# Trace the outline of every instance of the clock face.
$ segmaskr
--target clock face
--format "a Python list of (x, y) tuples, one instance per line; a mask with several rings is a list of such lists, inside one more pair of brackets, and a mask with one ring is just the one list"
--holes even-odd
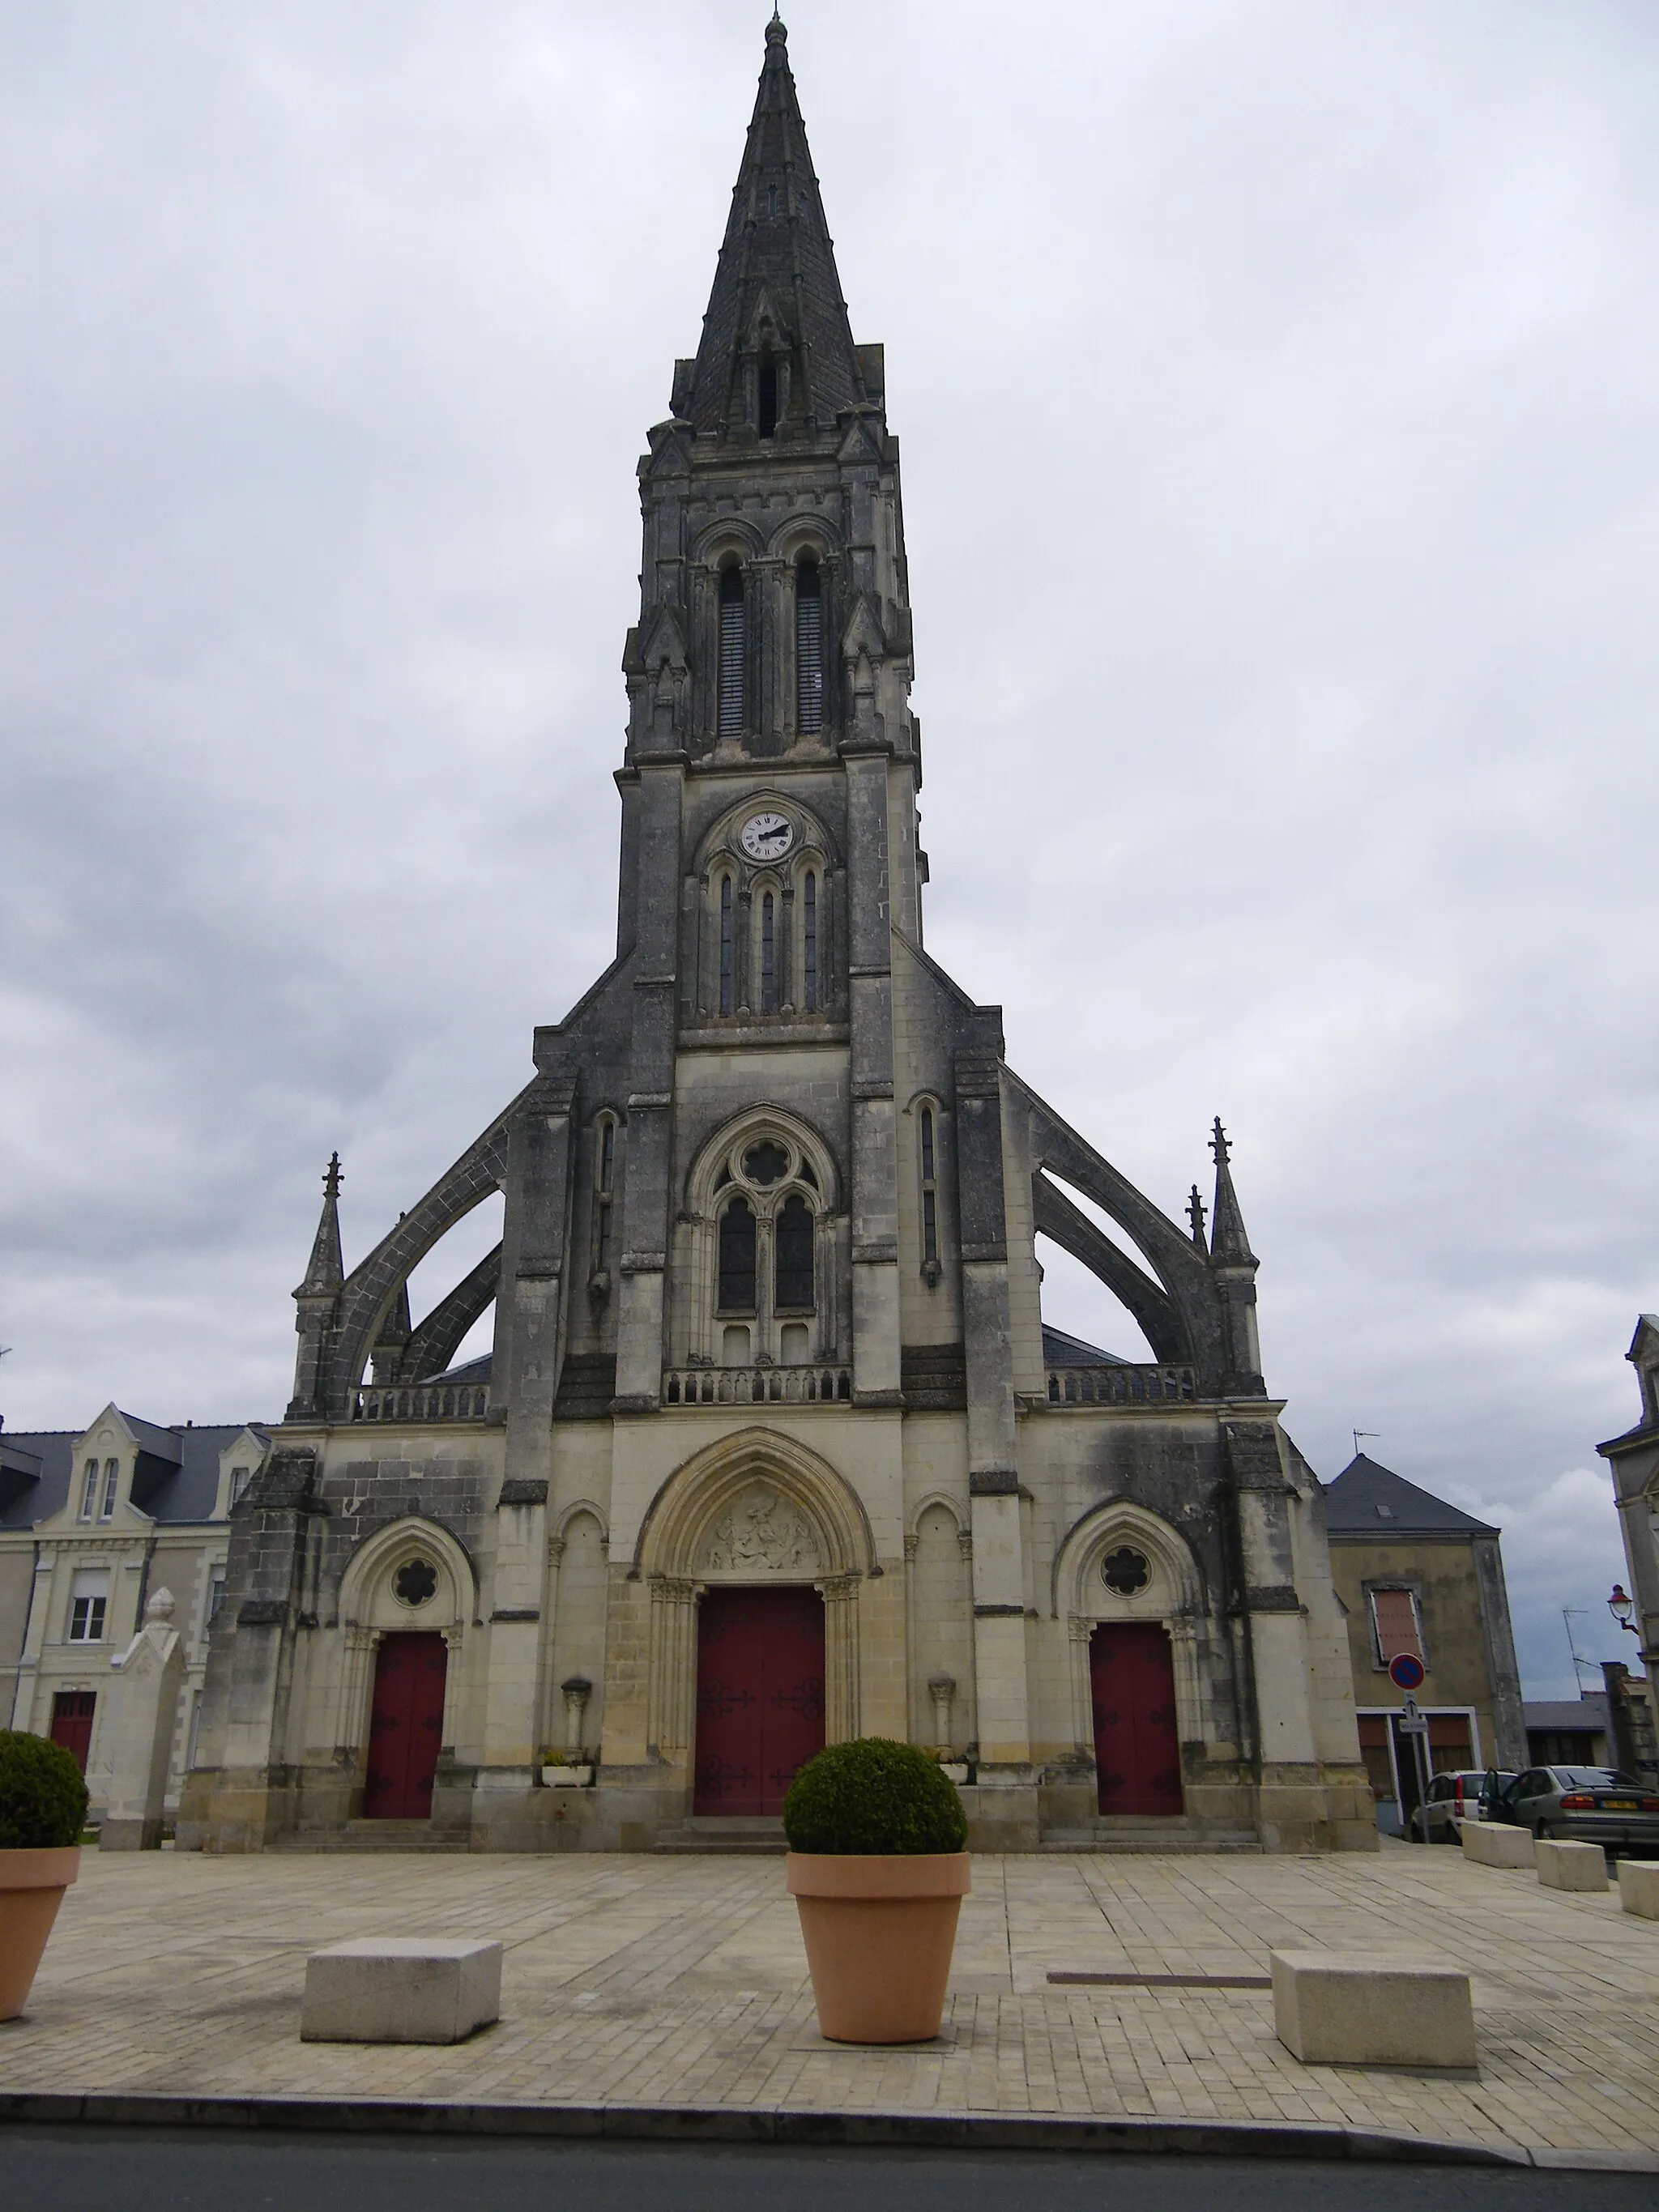
[(761, 861), (776, 860), (787, 854), (794, 842), (793, 827), (787, 818), (777, 812), (767, 811), (752, 816), (744, 824), (740, 834), (740, 842), (743, 849), (751, 859)]

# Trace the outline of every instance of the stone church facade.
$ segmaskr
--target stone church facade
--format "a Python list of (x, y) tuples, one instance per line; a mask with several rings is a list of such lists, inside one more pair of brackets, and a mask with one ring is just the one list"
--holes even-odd
[[(340, 1252), (335, 1164), (298, 1304), (295, 1389), (269, 1455), (232, 1514), (226, 1600), (216, 1623), (178, 1841), (222, 1851), (398, 1837), (470, 1849), (647, 1849), (774, 1820), (790, 1773), (823, 1741), (880, 1733), (937, 1747), (959, 1774), (979, 1846), (1182, 1842), (1301, 1850), (1376, 1844), (1317, 1482), (1285, 1435), (1260, 1370), (1252, 1255), (1217, 1124), (1214, 1206), (1171, 1221), (1008, 1066), (999, 1008), (978, 1005), (923, 950), (921, 777), (897, 442), (888, 429), (882, 348), (854, 343), (777, 21), (774, 21), (702, 336), (640, 464), (643, 589), (623, 658), (628, 697), (617, 958), (563, 1021), (535, 1032), (532, 1080), (349, 1274)], [(1129, 1363), (1043, 1328), (1036, 1234), (1081, 1259), (1133, 1314), (1155, 1358)], [(416, 1325), (404, 1291), (410, 1272), (452, 1226), (502, 1191), (502, 1242)], [(494, 1305), (493, 1354), (456, 1367), (462, 1339)]]

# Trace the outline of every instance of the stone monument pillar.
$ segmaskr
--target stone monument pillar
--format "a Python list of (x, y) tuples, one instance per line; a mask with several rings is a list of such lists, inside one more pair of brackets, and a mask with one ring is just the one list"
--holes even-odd
[(149, 1599), (143, 1625), (125, 1653), (111, 1662), (118, 1676), (113, 1686), (114, 1713), (109, 1734), (111, 1765), (107, 1808), (100, 1832), (100, 1850), (155, 1850), (161, 1844), (163, 1810), (179, 1698), (186, 1672), (183, 1639), (172, 1625), (175, 1607), (171, 1593), (161, 1588)]

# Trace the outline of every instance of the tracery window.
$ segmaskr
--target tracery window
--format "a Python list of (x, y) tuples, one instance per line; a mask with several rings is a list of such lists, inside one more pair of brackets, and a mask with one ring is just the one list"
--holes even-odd
[(931, 1283), (938, 1280), (940, 1270), (939, 1254), (937, 1177), (937, 1146), (934, 1110), (930, 1104), (922, 1105), (920, 1118), (921, 1176), (923, 1271)]
[(775, 1305), (779, 1311), (811, 1311), (815, 1304), (814, 1265), (814, 1220), (810, 1206), (798, 1193), (789, 1195), (777, 1213), (775, 1232)]
[(608, 1114), (601, 1121), (595, 1134), (593, 1265), (594, 1276), (608, 1276), (611, 1263), (613, 1233), (615, 1152), (617, 1124)]
[(817, 1012), (819, 969), (818, 950), (817, 887), (817, 872), (809, 868), (804, 878), (802, 890), (802, 958), (803, 977), (802, 1004), (805, 1012)]
[(775, 902), (774, 894), (769, 890), (763, 894), (762, 903), (761, 939), (761, 1012), (767, 1013), (777, 1012)]
[(744, 667), (746, 653), (746, 599), (742, 569), (734, 562), (721, 571), (720, 582), (718, 677), (718, 732), (722, 738), (740, 736), (744, 724)]
[(802, 733), (817, 733), (822, 730), (823, 700), (823, 609), (821, 575), (817, 562), (803, 562), (796, 570), (796, 658), (798, 727)]
[(729, 1202), (720, 1220), (718, 1307), (721, 1313), (751, 1314), (756, 1310), (757, 1267), (756, 1216), (747, 1200), (738, 1195)]

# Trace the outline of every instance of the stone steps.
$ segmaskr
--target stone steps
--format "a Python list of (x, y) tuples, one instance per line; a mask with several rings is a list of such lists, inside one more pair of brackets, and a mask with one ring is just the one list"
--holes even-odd
[(1188, 1820), (1122, 1815), (1097, 1817), (1094, 1820), (1045, 1829), (1038, 1847), (1044, 1851), (1085, 1851), (1107, 1854), (1207, 1853), (1260, 1853), (1263, 1846), (1253, 1832), (1239, 1830), (1202, 1830)]
[(653, 1844), (654, 1852), (708, 1855), (783, 1856), (787, 1848), (781, 1819), (739, 1816), (716, 1818), (692, 1816), (678, 1829), (667, 1832)]
[(273, 1848), (284, 1851), (323, 1852), (373, 1852), (466, 1853), (471, 1846), (466, 1832), (450, 1829), (434, 1831), (430, 1821), (400, 1820), (358, 1820), (347, 1822), (343, 1830), (281, 1838)]

